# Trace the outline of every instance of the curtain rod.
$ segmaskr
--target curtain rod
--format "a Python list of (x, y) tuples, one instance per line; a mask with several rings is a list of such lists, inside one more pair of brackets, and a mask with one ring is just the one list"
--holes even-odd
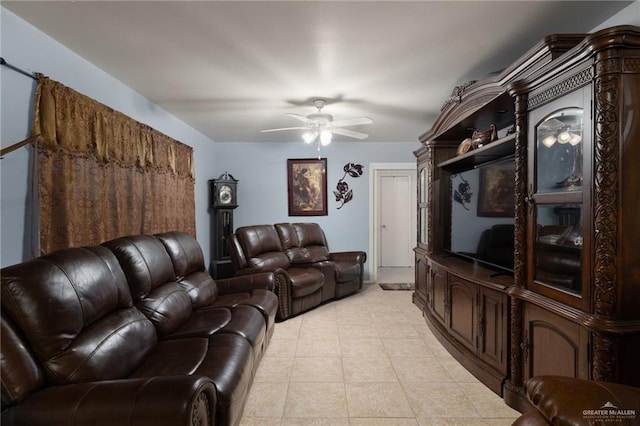
[(3, 65), (19, 73), (31, 78), (37, 81), (37, 77), (33, 74), (35, 73), (29, 73), (17, 67), (6, 62), (5, 58), (0, 57), (0, 65)]
[(4, 158), (5, 155), (18, 149), (30, 143), (33, 143), (38, 141), (40, 135), (34, 135), (24, 140), (14, 144), (6, 148), (0, 149), (0, 159)]

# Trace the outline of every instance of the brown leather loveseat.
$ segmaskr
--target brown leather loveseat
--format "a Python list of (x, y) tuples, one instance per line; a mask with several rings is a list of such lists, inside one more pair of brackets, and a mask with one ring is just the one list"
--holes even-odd
[(184, 233), (173, 232), (154, 236), (131, 236), (109, 241), (100, 246), (63, 249), (24, 263), (1, 269), (2, 320), (1, 325), (2, 425), (92, 424), (97, 425), (149, 425), (238, 424), (258, 364), (273, 332), (277, 301), (274, 292), (274, 274), (267, 273), (214, 281), (205, 270), (202, 251), (194, 238)]
[(277, 283), (275, 288), (279, 303), (277, 318), (283, 320), (311, 309), (329, 300), (344, 297), (361, 289), (363, 285), (363, 266), (366, 260), (366, 253), (362, 251), (330, 252), (323, 229), (316, 223), (280, 223), (273, 225), (259, 225), (239, 227), (229, 239), (230, 258), (236, 275), (251, 274), (260, 271), (270, 271), (275, 273)]

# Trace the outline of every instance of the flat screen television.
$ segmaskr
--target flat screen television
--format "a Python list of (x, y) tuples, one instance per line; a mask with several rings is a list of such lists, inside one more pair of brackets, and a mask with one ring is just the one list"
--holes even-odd
[(449, 232), (444, 242), (446, 250), (453, 254), (472, 260), (502, 271), (513, 272), (514, 258), (515, 170), (515, 159), (511, 156), (496, 161), (488, 162), (471, 169), (452, 174), (449, 178), (450, 209)]

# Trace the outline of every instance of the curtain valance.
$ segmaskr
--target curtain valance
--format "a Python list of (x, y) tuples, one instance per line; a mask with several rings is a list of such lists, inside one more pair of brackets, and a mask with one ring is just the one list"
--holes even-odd
[(175, 140), (148, 126), (132, 119), (124, 114), (98, 102), (42, 75), (38, 75), (38, 87), (36, 93), (33, 133), (40, 135), (41, 148), (48, 152), (61, 150), (68, 154), (83, 155), (91, 152), (95, 154), (96, 159), (104, 163), (115, 162), (122, 166), (134, 166), (175, 173), (182, 177), (194, 178), (192, 159), (192, 148)]

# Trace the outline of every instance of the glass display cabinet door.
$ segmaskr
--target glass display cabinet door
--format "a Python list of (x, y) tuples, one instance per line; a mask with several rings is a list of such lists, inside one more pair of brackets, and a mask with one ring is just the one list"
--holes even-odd
[(578, 191), (582, 190), (583, 176), (583, 110), (579, 108), (567, 108), (551, 114), (543, 119), (536, 128), (536, 192), (551, 192)]
[(418, 198), (419, 243), (425, 245), (427, 244), (428, 212), (427, 204), (428, 200), (427, 193), (427, 168), (420, 168), (418, 190), (419, 191)]
[(585, 195), (583, 173), (585, 161), (584, 149), (585, 137), (588, 133), (585, 129), (583, 108), (576, 106), (562, 107), (570, 102), (574, 105), (584, 105), (580, 90), (575, 98), (559, 100), (533, 112), (531, 118), (531, 151), (533, 155), (529, 178), (531, 200), (529, 237), (532, 241), (531, 247), (532, 261), (530, 268), (530, 277), (534, 290), (555, 299), (562, 299), (567, 303), (576, 307), (580, 307), (583, 290), (583, 274), (584, 216), (583, 205)]
[(582, 209), (580, 204), (547, 204), (536, 206), (536, 222), (535, 267), (534, 280), (544, 284), (580, 297), (582, 292), (581, 271), (583, 239), (582, 232)]

